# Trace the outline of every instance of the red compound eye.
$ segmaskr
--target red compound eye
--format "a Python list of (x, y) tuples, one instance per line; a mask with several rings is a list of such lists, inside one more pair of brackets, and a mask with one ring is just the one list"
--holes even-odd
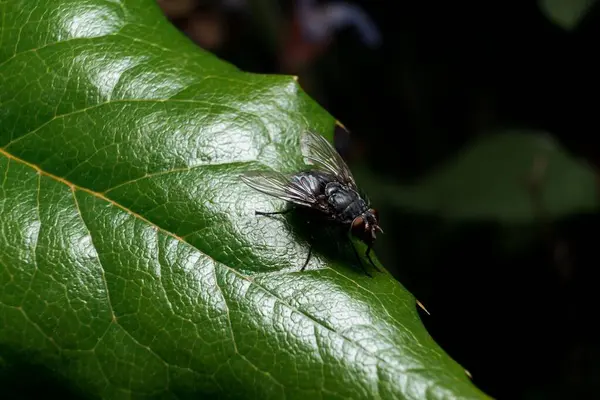
[(365, 227), (365, 221), (363, 217), (361, 216), (359, 216), (354, 219), (352, 223), (351, 229), (356, 232), (364, 231)]

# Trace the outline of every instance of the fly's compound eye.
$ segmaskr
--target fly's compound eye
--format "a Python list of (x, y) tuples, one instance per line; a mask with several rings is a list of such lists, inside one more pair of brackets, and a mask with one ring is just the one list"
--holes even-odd
[(354, 219), (352, 223), (351, 228), (353, 232), (360, 232), (365, 230), (365, 221), (363, 217), (361, 216), (359, 216)]

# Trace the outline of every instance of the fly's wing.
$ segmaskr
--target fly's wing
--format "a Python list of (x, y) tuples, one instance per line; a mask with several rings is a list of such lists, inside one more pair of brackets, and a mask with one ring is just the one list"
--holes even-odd
[(247, 172), (240, 176), (240, 179), (249, 186), (256, 190), (265, 194), (279, 198), (293, 203), (299, 205), (324, 211), (324, 206), (318, 200), (304, 180), (292, 180), (291, 177), (278, 172), (272, 171), (266, 172), (258, 171)]
[(337, 180), (357, 190), (357, 186), (351, 173), (345, 162), (332, 145), (322, 136), (318, 134), (310, 132), (305, 132), (301, 140), (301, 150), (306, 162), (317, 167), (318, 169), (323, 170), (335, 176)]

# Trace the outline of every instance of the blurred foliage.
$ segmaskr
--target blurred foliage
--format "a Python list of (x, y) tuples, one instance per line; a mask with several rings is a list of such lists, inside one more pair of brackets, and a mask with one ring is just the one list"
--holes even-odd
[(379, 181), (376, 177), (356, 175), (362, 185), (373, 197), (375, 204), (398, 208), (406, 212), (429, 213), (450, 220), (492, 220), (505, 224), (518, 224), (531, 223), (541, 217), (559, 218), (578, 212), (593, 212), (597, 205), (594, 173), (588, 165), (577, 161), (549, 136), (541, 133), (501, 132), (476, 138), (450, 159), (413, 185), (401, 185)]
[(551, 20), (558, 25), (569, 30), (575, 28), (591, 5), (596, 1), (594, 0), (539, 0), (539, 4), (541, 9), (547, 16)]

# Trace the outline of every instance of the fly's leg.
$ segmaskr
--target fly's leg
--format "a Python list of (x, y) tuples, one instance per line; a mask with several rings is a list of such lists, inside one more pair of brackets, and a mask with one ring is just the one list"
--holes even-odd
[[(308, 264), (311, 258), (312, 254), (314, 238), (313, 234), (309, 234), (308, 243), (309, 246), (308, 253), (307, 257), (301, 269), (301, 272), (304, 271)], [(306, 220), (305, 223), (306, 221), (307, 226), (310, 225), (311, 220)]]
[(312, 242), (309, 246), (308, 255), (301, 269), (301, 271), (304, 271), (306, 267), (307, 266), (312, 254), (312, 251), (313, 247)]
[(353, 243), (351, 243), (351, 246), (358, 261), (361, 268), (365, 273), (367, 275), (370, 277), (372, 277), (372, 275), (366, 270), (360, 257)]
[(262, 215), (266, 216), (273, 215), (285, 214), (291, 211), (291, 209), (286, 209), (288, 210), (273, 212), (267, 212), (255, 211), (255, 215)]
[(375, 264), (372, 260), (370, 256), (371, 249), (372, 249), (371, 245), (370, 244), (367, 248), (365, 255), (372, 265), (376, 270), (377, 272), (381, 272), (381, 271)]

